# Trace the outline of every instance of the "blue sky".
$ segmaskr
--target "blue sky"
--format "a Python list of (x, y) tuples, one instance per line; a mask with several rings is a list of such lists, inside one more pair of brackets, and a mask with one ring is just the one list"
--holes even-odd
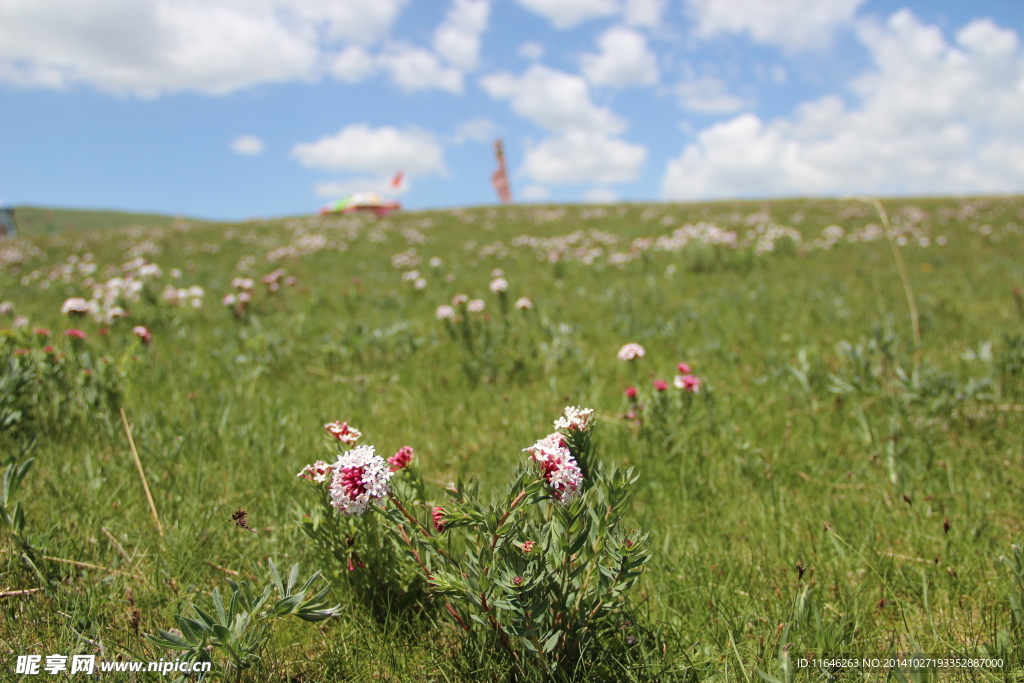
[[(17, 204), (141, 210), (226, 219), (305, 213), (354, 189), (387, 190), (411, 208), (494, 203), (492, 139), (504, 138), (516, 202), (638, 201), (808, 195), (997, 193), (1024, 192), (1024, 3), (1007, 1), (773, 0), (298, 0), (0, 0), (0, 201)], [(406, 171), (404, 185), (392, 193), (387, 182), (398, 169)]]

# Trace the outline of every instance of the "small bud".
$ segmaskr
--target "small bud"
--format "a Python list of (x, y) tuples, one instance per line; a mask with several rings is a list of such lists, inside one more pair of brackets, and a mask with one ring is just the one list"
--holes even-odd
[(943, 527), (944, 533), (948, 534), (948, 533), (950, 529), (951, 525), (950, 521), (948, 517), (946, 517), (943, 522)]
[(802, 561), (798, 561), (795, 566), (795, 568), (798, 573), (798, 579), (802, 579), (803, 576), (806, 570), (806, 566), (804, 565)]
[(522, 576), (515, 576), (512, 580), (513, 585), (519, 587), (517, 586), (521, 586), (524, 580)]

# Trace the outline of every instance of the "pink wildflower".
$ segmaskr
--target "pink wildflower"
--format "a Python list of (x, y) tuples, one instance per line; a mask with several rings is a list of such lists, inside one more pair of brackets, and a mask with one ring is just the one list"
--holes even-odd
[(652, 382), (653, 386), (656, 391), (661, 392), (665, 391), (668, 387), (668, 383), (664, 380), (660, 379), (657, 379)]
[(33, 334), (43, 337), (48, 337), (51, 333), (49, 329), (45, 328), (36, 328), (33, 330)]
[(359, 430), (349, 426), (346, 422), (335, 421), (335, 422), (323, 425), (326, 430), (339, 441), (347, 445), (351, 446), (357, 443), (362, 434)]
[(631, 399), (635, 399), (637, 395), (637, 390), (634, 386), (630, 386), (625, 389), (624, 393), (627, 398)]
[(452, 306), (455, 307), (459, 306), (468, 302), (469, 298), (466, 294), (458, 294), (453, 297)]
[(480, 299), (473, 299), (468, 302), (467, 307), (467, 311), (474, 313), (479, 313), (483, 311), (485, 307), (485, 302)]
[(524, 553), (528, 554), (533, 550), (536, 545), (536, 541), (529, 540), (525, 542), (520, 546), (520, 550)]
[(414, 456), (414, 450), (408, 446), (402, 446), (392, 457), (388, 459), (388, 462), (391, 466), (391, 471), (396, 471), (404, 468), (410, 464)]
[(678, 371), (681, 375), (686, 375), (691, 373), (691, 368), (686, 362), (682, 362), (677, 365)]
[(693, 393), (699, 393), (701, 380), (696, 376), (689, 374), (675, 376), (674, 383), (674, 387)]
[(136, 326), (132, 329), (132, 333), (141, 339), (143, 343), (147, 346), (151, 344), (152, 340), (152, 335), (150, 331), (144, 326), (138, 325), (140, 326)]
[(83, 331), (77, 328), (70, 328), (64, 332), (64, 335), (70, 338), (79, 340), (83, 340), (87, 339), (87, 334)]
[(533, 303), (529, 298), (524, 296), (519, 298), (515, 303), (515, 307), (520, 310), (531, 310), (533, 307)]
[(643, 346), (637, 343), (627, 343), (621, 347), (618, 353), (618, 359), (623, 362), (627, 362), (636, 358), (642, 358), (645, 354), (645, 350)]
[(443, 507), (437, 506), (432, 509), (432, 516), (434, 529), (438, 532), (443, 532), (445, 527), (445, 518), (444, 520), (445, 511)]
[(435, 317), (440, 320), (445, 320), (450, 319), (455, 317), (455, 313), (454, 309), (450, 306), (446, 305), (442, 305), (437, 308), (435, 313)]
[(390, 491), (390, 480), (393, 475), (383, 458), (375, 454), (373, 446), (365, 445), (356, 448), (340, 456), (333, 466), (333, 473), (330, 486), (331, 504), (348, 515), (362, 514), (374, 500), (386, 496)]
[(533, 460), (540, 464), (542, 476), (554, 490), (556, 499), (566, 504), (570, 503), (578, 494), (583, 481), (583, 475), (570, 451), (563, 435), (557, 432), (545, 437), (524, 450), (529, 451)]
[(503, 277), (497, 276), (489, 283), (489, 288), (491, 292), (496, 294), (506, 292), (508, 285), (507, 280)]
[(296, 476), (317, 483), (325, 483), (330, 476), (334, 466), (324, 461), (320, 460), (303, 468)]

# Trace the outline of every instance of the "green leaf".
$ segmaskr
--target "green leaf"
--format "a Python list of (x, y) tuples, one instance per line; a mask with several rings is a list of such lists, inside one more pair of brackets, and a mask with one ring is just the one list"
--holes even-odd
[(545, 640), (542, 646), (544, 653), (549, 653), (554, 650), (558, 642), (561, 632), (559, 631), (555, 631)]

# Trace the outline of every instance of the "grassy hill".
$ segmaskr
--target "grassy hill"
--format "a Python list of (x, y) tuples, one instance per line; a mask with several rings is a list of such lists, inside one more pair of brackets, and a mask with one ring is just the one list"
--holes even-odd
[[(81, 653), (141, 662), (184, 656), (143, 637), (201, 621), (235, 580), (270, 587), (268, 562), (323, 571), (341, 615), (315, 624), (269, 617), (244, 633), (254, 658), (238, 659), (209, 637), (216, 675), (241, 681), (646, 681), (865, 680), (831, 671), (796, 671), (799, 658), (925, 653), (974, 658), (973, 680), (1018, 680), (1024, 671), (1022, 513), (1024, 474), (1024, 197), (885, 200), (890, 231), (872, 206), (855, 201), (805, 200), (591, 206), (520, 206), (412, 212), (387, 217), (306, 217), (234, 224), (162, 221), (143, 231), (122, 227), (145, 220), (101, 213), (93, 229), (27, 239), (0, 245), (0, 290), (13, 309), (0, 320), (0, 465), (36, 458), (6, 509), (20, 502), (24, 522), (0, 524), (0, 657)], [(378, 515), (326, 514), (324, 490), (295, 476), (307, 463), (335, 460), (341, 447), (322, 425), (345, 420), (385, 457), (411, 445), (416, 469), (395, 474), (403, 501), (430, 535), (434, 506), (459, 510), (450, 483), (476, 481), (484, 501), (500, 501), (516, 471), (545, 476), (522, 450), (548, 434), (566, 405), (594, 408), (596, 458), (638, 474), (616, 548), (635, 541), (654, 555), (627, 602), (609, 602), (599, 640), (560, 661), (507, 646), (488, 618), (471, 619), (477, 595), (440, 595), (413, 558), (391, 549)], [(546, 542), (560, 503), (545, 500), (524, 511), (505, 558), (519, 574), (467, 574), (503, 621), (542, 571), (521, 549), (529, 539), (551, 558), (564, 550)], [(466, 540), (467, 524), (436, 532), (452, 554), (481, 551)], [(61, 314), (69, 296), (97, 301), (95, 314)], [(674, 386), (681, 362), (700, 380), (698, 393)], [(643, 357), (618, 360), (627, 342), (644, 346)], [(132, 329), (140, 324), (153, 336), (149, 346)], [(576, 576), (597, 583), (614, 570)], [(962, 680), (946, 668), (934, 680)], [(149, 500), (132, 449), (148, 481)]]
[(52, 208), (29, 206), (15, 206), (16, 219), (20, 233), (25, 236), (41, 236), (50, 234), (96, 230), (107, 230), (132, 226), (173, 227), (177, 221), (186, 220), (193, 223), (202, 221), (158, 214), (124, 212), (113, 210), (103, 210)]

